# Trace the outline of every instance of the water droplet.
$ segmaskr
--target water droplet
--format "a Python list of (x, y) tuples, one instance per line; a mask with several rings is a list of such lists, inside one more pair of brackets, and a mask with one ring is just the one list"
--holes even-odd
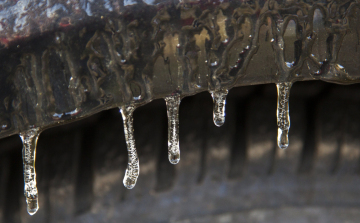
[(289, 68), (291, 68), (294, 64), (294, 62), (285, 62), (286, 66)]
[[(69, 115), (74, 116), (78, 114), (81, 110), (77, 108), (75, 110), (68, 112), (65, 113), (65, 115)], [(60, 119), (61, 117), (63, 115), (60, 115)]]
[(221, 91), (212, 91), (211, 93), (213, 100), (213, 120), (214, 124), (218, 127), (222, 126), (225, 122), (225, 111), (226, 99), (228, 92), (228, 90), (223, 90)]
[(168, 156), (170, 163), (175, 164), (177, 164), (180, 160), (179, 136), (179, 115), (180, 95), (176, 94), (165, 98), (167, 108), (168, 124)]
[(340, 69), (344, 69), (345, 68), (341, 65), (339, 64), (335, 65)]
[(211, 63), (210, 66), (217, 66), (219, 64), (217, 63), (219, 62), (215, 61)]
[(201, 81), (202, 83), (201, 78), (200, 74), (197, 74), (196, 82), (196, 86), (197, 88), (201, 88)]
[(53, 115), (53, 119), (61, 119), (63, 115), (61, 112), (61, 114), (55, 113)]
[(277, 141), (279, 148), (284, 149), (288, 147), (289, 143), (288, 134), (290, 127), (289, 105), (290, 90), (293, 83), (289, 82), (283, 82), (285, 83), (280, 83), (276, 84), (277, 88), (278, 95), (277, 104), (277, 118), (278, 132)]
[(128, 163), (123, 181), (124, 186), (128, 189), (132, 189), (135, 185), (136, 184), (140, 169), (139, 164), (139, 160), (136, 149), (135, 142), (133, 124), (133, 113), (135, 109), (135, 105), (127, 105), (129, 106), (124, 106), (120, 107), (120, 111), (122, 115), (124, 125), (124, 129), (125, 137), (128, 153)]
[(37, 141), (40, 134), (39, 128), (34, 128), (27, 131), (19, 133), (19, 135), (23, 143), (23, 148), (22, 152), (23, 158), (24, 183), (24, 194), (26, 198), (27, 210), (30, 215), (34, 215), (37, 211), (39, 207), (38, 204), (38, 193), (36, 181), (35, 163), (36, 149)]

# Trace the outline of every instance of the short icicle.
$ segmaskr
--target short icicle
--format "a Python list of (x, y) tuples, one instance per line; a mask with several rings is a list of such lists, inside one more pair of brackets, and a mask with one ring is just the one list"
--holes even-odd
[(288, 148), (289, 142), (288, 135), (290, 127), (289, 105), (289, 101), (290, 91), (292, 84), (291, 82), (286, 82), (282, 83), (276, 83), (278, 96), (277, 103), (277, 118), (278, 132), (277, 141), (279, 148), (284, 149)]
[(220, 91), (212, 91), (210, 92), (212, 96), (213, 100), (213, 120), (214, 124), (218, 127), (221, 127), (225, 122), (225, 111), (226, 99), (228, 92), (228, 90), (224, 90)]
[(23, 148), (22, 152), (23, 158), (24, 183), (24, 194), (26, 198), (27, 210), (30, 215), (34, 215), (38, 210), (39, 206), (38, 205), (38, 192), (36, 180), (35, 164), (36, 152), (37, 141), (40, 134), (39, 128), (34, 128), (24, 132), (21, 132), (19, 135), (23, 143)]
[(125, 139), (126, 141), (128, 153), (128, 163), (127, 167), (123, 181), (124, 186), (128, 189), (130, 189), (134, 188), (135, 184), (136, 184), (140, 169), (139, 164), (139, 160), (136, 149), (135, 142), (133, 124), (133, 113), (135, 109), (135, 105), (130, 105), (121, 107), (120, 106), (120, 110), (122, 115), (124, 126)]
[(179, 137), (179, 115), (180, 95), (176, 94), (165, 98), (167, 108), (168, 124), (168, 157), (171, 164), (175, 164), (179, 163), (180, 159)]

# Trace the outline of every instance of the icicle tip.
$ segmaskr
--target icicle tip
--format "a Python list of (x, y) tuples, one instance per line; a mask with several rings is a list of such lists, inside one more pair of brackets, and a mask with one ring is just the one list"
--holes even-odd
[(34, 199), (28, 198), (26, 202), (27, 202), (27, 211), (29, 215), (33, 215), (36, 214), (39, 208), (38, 203), (38, 199), (36, 198)]
[(125, 177), (123, 181), (124, 186), (128, 189), (133, 189), (135, 187), (136, 183), (136, 179), (133, 179), (129, 177)]
[(280, 149), (284, 149), (288, 148), (289, 144), (288, 133), (290, 131), (286, 130), (281, 130), (279, 127), (278, 132), (278, 146)]
[(171, 164), (178, 164), (180, 160), (180, 153), (178, 153), (174, 154), (169, 152), (168, 157)]

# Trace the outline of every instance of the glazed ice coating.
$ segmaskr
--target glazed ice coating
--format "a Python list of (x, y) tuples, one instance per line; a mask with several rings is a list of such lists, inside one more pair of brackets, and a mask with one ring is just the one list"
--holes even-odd
[(122, 1), (118, 2), (106, 1), (99, 3), (67, 1), (69, 3), (57, 2), (30, 5), (27, 1), (7, 1), (1, 4), (0, 17), (4, 20), (0, 25), (0, 38), (2, 45), (0, 51), (0, 89), (0, 124), (1, 128), (0, 137), (4, 137), (38, 127), (42, 129), (86, 117), (103, 110), (130, 104), (139, 106), (158, 98), (166, 98), (175, 92), (179, 93), (181, 98), (204, 91), (217, 92), (227, 91), (236, 86), (270, 83), (283, 83), (317, 79), (342, 84), (350, 84), (359, 82), (358, 70), (360, 54), (358, 50), (359, 16), (357, 16), (360, 6), (356, 1), (318, 1), (311, 3), (304, 1), (287, 1), (283, 3), (271, 1), (188, 1), (138, 2)]

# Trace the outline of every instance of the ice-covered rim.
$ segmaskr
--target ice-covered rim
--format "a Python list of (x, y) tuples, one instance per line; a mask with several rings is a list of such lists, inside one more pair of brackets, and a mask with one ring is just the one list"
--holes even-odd
[(270, 83), (281, 83), (317, 79), (343, 84), (357, 83), (359, 29), (357, 12), (359, 8), (357, 1), (279, 1), (104, 1), (100, 3), (96, 1), (7, 1), (0, 4), (1, 76), (0, 137), (4, 137), (37, 127), (43, 129), (69, 121), (88, 116), (102, 110), (129, 104), (141, 105), (157, 98), (164, 98), (178, 92), (182, 97), (204, 91), (224, 91), (236, 86)]
[(101, 3), (94, 1), (50, 1), (34, 3), (30, 1), (4, 2), (0, 8), (1, 73), (0, 112), (0, 138), (19, 133), (24, 143), (23, 149), (26, 193), (29, 213), (34, 214), (37, 209), (37, 192), (34, 166), (36, 142), (39, 133), (49, 127), (83, 118), (105, 109), (119, 107), (122, 112), (129, 160), (123, 184), (130, 189), (135, 186), (140, 169), (133, 134), (132, 114), (136, 108), (158, 98), (166, 99), (169, 122), (169, 161), (175, 165), (180, 160), (178, 108), (182, 97), (209, 90), (213, 98), (214, 106), (213, 116), (215, 125), (220, 126), (225, 122), (226, 95), (231, 88), (238, 86), (269, 83), (275, 83), (278, 91), (277, 113), (278, 133), (278, 147), (285, 149), (289, 146), (288, 135), (290, 128), (289, 104), (290, 90), (293, 83), (302, 80), (321, 80), (341, 84), (351, 84), (359, 82), (358, 70), (360, 56), (357, 48), (359, 44), (360, 23), (358, 13), (360, 5), (357, 1), (312, 1), (308, 0), (277, 1), (273, 0), (263, 1), (250, 0), (240, 1), (155, 1), (151, 2), (105, 1)]

